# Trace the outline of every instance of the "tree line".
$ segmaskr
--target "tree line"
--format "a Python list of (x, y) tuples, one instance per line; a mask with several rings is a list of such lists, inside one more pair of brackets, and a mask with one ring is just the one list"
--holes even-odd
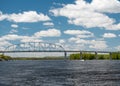
[[(105, 60), (110, 59), (110, 55), (108, 54), (97, 54), (97, 58), (95, 54), (91, 53), (82, 53), (82, 59), (87, 60), (99, 59), (102, 60), (107, 59)], [(120, 60), (120, 52), (114, 52), (116, 53), (111, 53), (111, 59), (116, 60)], [(81, 59), (80, 55), (81, 56), (79, 53), (75, 53), (77, 54), (70, 54), (70, 59), (73, 60), (77, 60)]]
[(9, 56), (7, 56), (3, 54), (1, 54), (0, 57), (0, 61), (6, 61), (11, 60), (13, 59)]

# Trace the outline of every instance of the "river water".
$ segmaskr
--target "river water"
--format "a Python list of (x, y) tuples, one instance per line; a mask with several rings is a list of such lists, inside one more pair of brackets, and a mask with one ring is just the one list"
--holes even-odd
[(120, 61), (110, 60), (88, 60), (84, 61), (76, 60), (31, 60), (27, 61), (6, 61), (0, 62), (0, 86), (120, 86)]

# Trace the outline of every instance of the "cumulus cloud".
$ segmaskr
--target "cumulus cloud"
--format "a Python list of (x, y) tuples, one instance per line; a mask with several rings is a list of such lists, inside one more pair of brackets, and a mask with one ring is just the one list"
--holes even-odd
[(15, 41), (16, 40), (18, 40), (20, 43), (23, 42), (21, 43), (26, 42), (42, 42), (44, 41), (39, 38), (37, 38), (33, 36), (23, 36), (15, 34), (7, 34), (9, 35), (5, 35), (0, 38), (0, 50), (4, 50), (7, 46), (12, 45), (14, 45), (11, 43)]
[(114, 48), (117, 49), (119, 52), (120, 50), (120, 45), (119, 45), (116, 47)]
[(113, 38), (117, 37), (116, 34), (110, 33), (104, 33), (103, 37), (106, 38)]
[(4, 15), (0, 10), (0, 21), (1, 21), (7, 18), (7, 15)]
[(43, 25), (48, 26), (53, 26), (55, 25), (51, 22), (46, 22), (44, 23), (43, 24)]
[(75, 41), (80, 40), (80, 38), (76, 37), (72, 37), (67, 40), (70, 42), (77, 42)]
[[(9, 42), (12, 42), (17, 41), (21, 43), (22, 41), (22, 43), (25, 42), (43, 42), (42, 37), (57, 37), (61, 35), (61, 32), (59, 30), (55, 29), (49, 29), (47, 30), (43, 30), (39, 32), (37, 32), (33, 35), (31, 36), (19, 35), (15, 34), (11, 34), (5, 35), (0, 37), (0, 50), (1, 50), (5, 49), (6, 45), (8, 46), (9, 45), (13, 45)], [(62, 40), (59, 42), (64, 42)]]
[(102, 50), (106, 49), (108, 46), (106, 43), (106, 41), (102, 40), (87, 40), (76, 37), (71, 37), (70, 39), (69, 37), (69, 42), (73, 42), (77, 44), (83, 45), (87, 47), (87, 45), (89, 49), (93, 49)]
[(39, 37), (59, 37), (61, 35), (61, 31), (56, 29), (49, 29), (47, 30), (43, 30), (35, 33), (34, 36)]
[(64, 39), (60, 39), (59, 42), (60, 44), (65, 43), (65, 40)]
[[(0, 39), (0, 41), (6, 41), (4, 42), (8, 41), (6, 42), (10, 41), (13, 42), (11, 41), (19, 40), (21, 42), (40, 42), (44, 41), (39, 38), (32, 36), (25, 36), (14, 34), (7, 34), (9, 35), (2, 36)], [(4, 44), (3, 43), (3, 45), (4, 45)]]
[(106, 50), (108, 46), (106, 43), (106, 41), (100, 40), (91, 40), (90, 43), (89, 48), (102, 50)]
[(64, 31), (65, 34), (74, 35), (80, 38), (86, 38), (93, 37), (95, 35), (91, 32), (86, 30), (68, 30)]
[(28, 38), (28, 36), (20, 36), (16, 34), (7, 34), (9, 35), (2, 36), (0, 39), (3, 40), (16, 40), (24, 38)]
[(11, 41), (20, 40), (22, 42), (42, 42), (41, 37), (57, 37), (61, 35), (61, 34), (60, 30), (54, 29), (50, 29), (46, 30), (43, 30), (39, 32), (33, 33), (35, 34), (31, 36), (19, 35), (15, 34), (11, 34), (5, 35), (0, 38), (0, 41)]
[(9, 14), (2, 14), (4, 13), (0, 12), (0, 21), (5, 20), (11, 21), (14, 22), (19, 22), (17, 23), (22, 22), (36, 22), (43, 21), (47, 21), (51, 20), (48, 16), (43, 14), (44, 13), (38, 13), (35, 11), (25, 11), (22, 13), (15, 14), (17, 13)]
[(64, 31), (65, 34), (74, 35), (86, 34), (90, 34), (91, 32), (84, 30), (68, 30)]
[(36, 38), (29, 37), (27, 38), (21, 39), (20, 42), (43, 42), (43, 40)]
[[(3, 41), (0, 40), (0, 48), (1, 51), (5, 49), (6, 47), (13, 44), (11, 44), (11, 43), (5, 40), (1, 40)], [(7, 45), (7, 46), (6, 46), (6, 45)]]
[(11, 27), (14, 28), (18, 28), (18, 25), (14, 24), (12, 24)]
[(115, 13), (120, 13), (120, 1), (118, 0), (93, 0), (91, 4), (92, 7), (97, 11), (102, 12)]
[(66, 51), (67, 50), (71, 50), (72, 48), (73, 52), (75, 50), (86, 50), (86, 46), (83, 45), (85, 44), (72, 44), (72, 47), (71, 44), (66, 44), (68, 45), (63, 45)]
[(109, 17), (104, 13), (120, 13), (120, 2), (117, 0), (108, 0), (110, 1), (104, 0), (94, 0), (90, 3), (88, 3), (84, 0), (76, 0), (74, 4), (68, 4), (62, 7), (63, 8), (58, 8), (50, 10), (50, 12), (54, 14), (56, 16), (63, 16), (68, 18), (68, 23), (76, 25), (79, 25), (84, 27), (91, 28), (95, 27), (104, 28), (108, 30), (120, 30), (120, 23), (116, 24), (114, 23), (116, 23), (115, 19)]
[(18, 31), (16, 29), (12, 29), (9, 33), (17, 33)]
[(76, 37), (81, 38), (87, 38), (94, 37), (94, 35), (93, 34), (90, 34), (86, 35), (79, 35)]

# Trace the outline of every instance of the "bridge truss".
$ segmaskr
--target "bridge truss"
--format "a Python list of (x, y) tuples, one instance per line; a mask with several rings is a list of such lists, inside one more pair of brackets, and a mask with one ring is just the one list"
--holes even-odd
[(50, 43), (40, 42), (26, 42), (24, 43), (14, 44), (6, 47), (4, 50), (0, 51), (0, 53), (5, 54), (3, 55), (7, 55), (13, 57), (50, 57), (61, 56), (59, 57), (64, 56), (64, 53), (65, 49), (59, 44)]
[(12, 45), (9, 46), (3, 51), (8, 52), (54, 52), (57, 51), (55, 52), (64, 51), (64, 48), (60, 45), (55, 44), (51, 43), (37, 42), (26, 42), (28, 43), (24, 43)]

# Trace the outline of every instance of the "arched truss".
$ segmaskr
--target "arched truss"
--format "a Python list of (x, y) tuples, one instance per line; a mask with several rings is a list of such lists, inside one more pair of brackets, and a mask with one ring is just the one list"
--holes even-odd
[(55, 44), (51, 43), (37, 42), (29, 42), (25, 43), (22, 43), (8, 46), (5, 50), (6, 51), (16, 51), (14, 52), (19, 51), (17, 52), (22, 51), (20, 52), (24, 51), (22, 52), (28, 52), (26, 51), (31, 52), (48, 52), (57, 51), (55, 52), (60, 51), (64, 51), (64, 48), (60, 45)]

